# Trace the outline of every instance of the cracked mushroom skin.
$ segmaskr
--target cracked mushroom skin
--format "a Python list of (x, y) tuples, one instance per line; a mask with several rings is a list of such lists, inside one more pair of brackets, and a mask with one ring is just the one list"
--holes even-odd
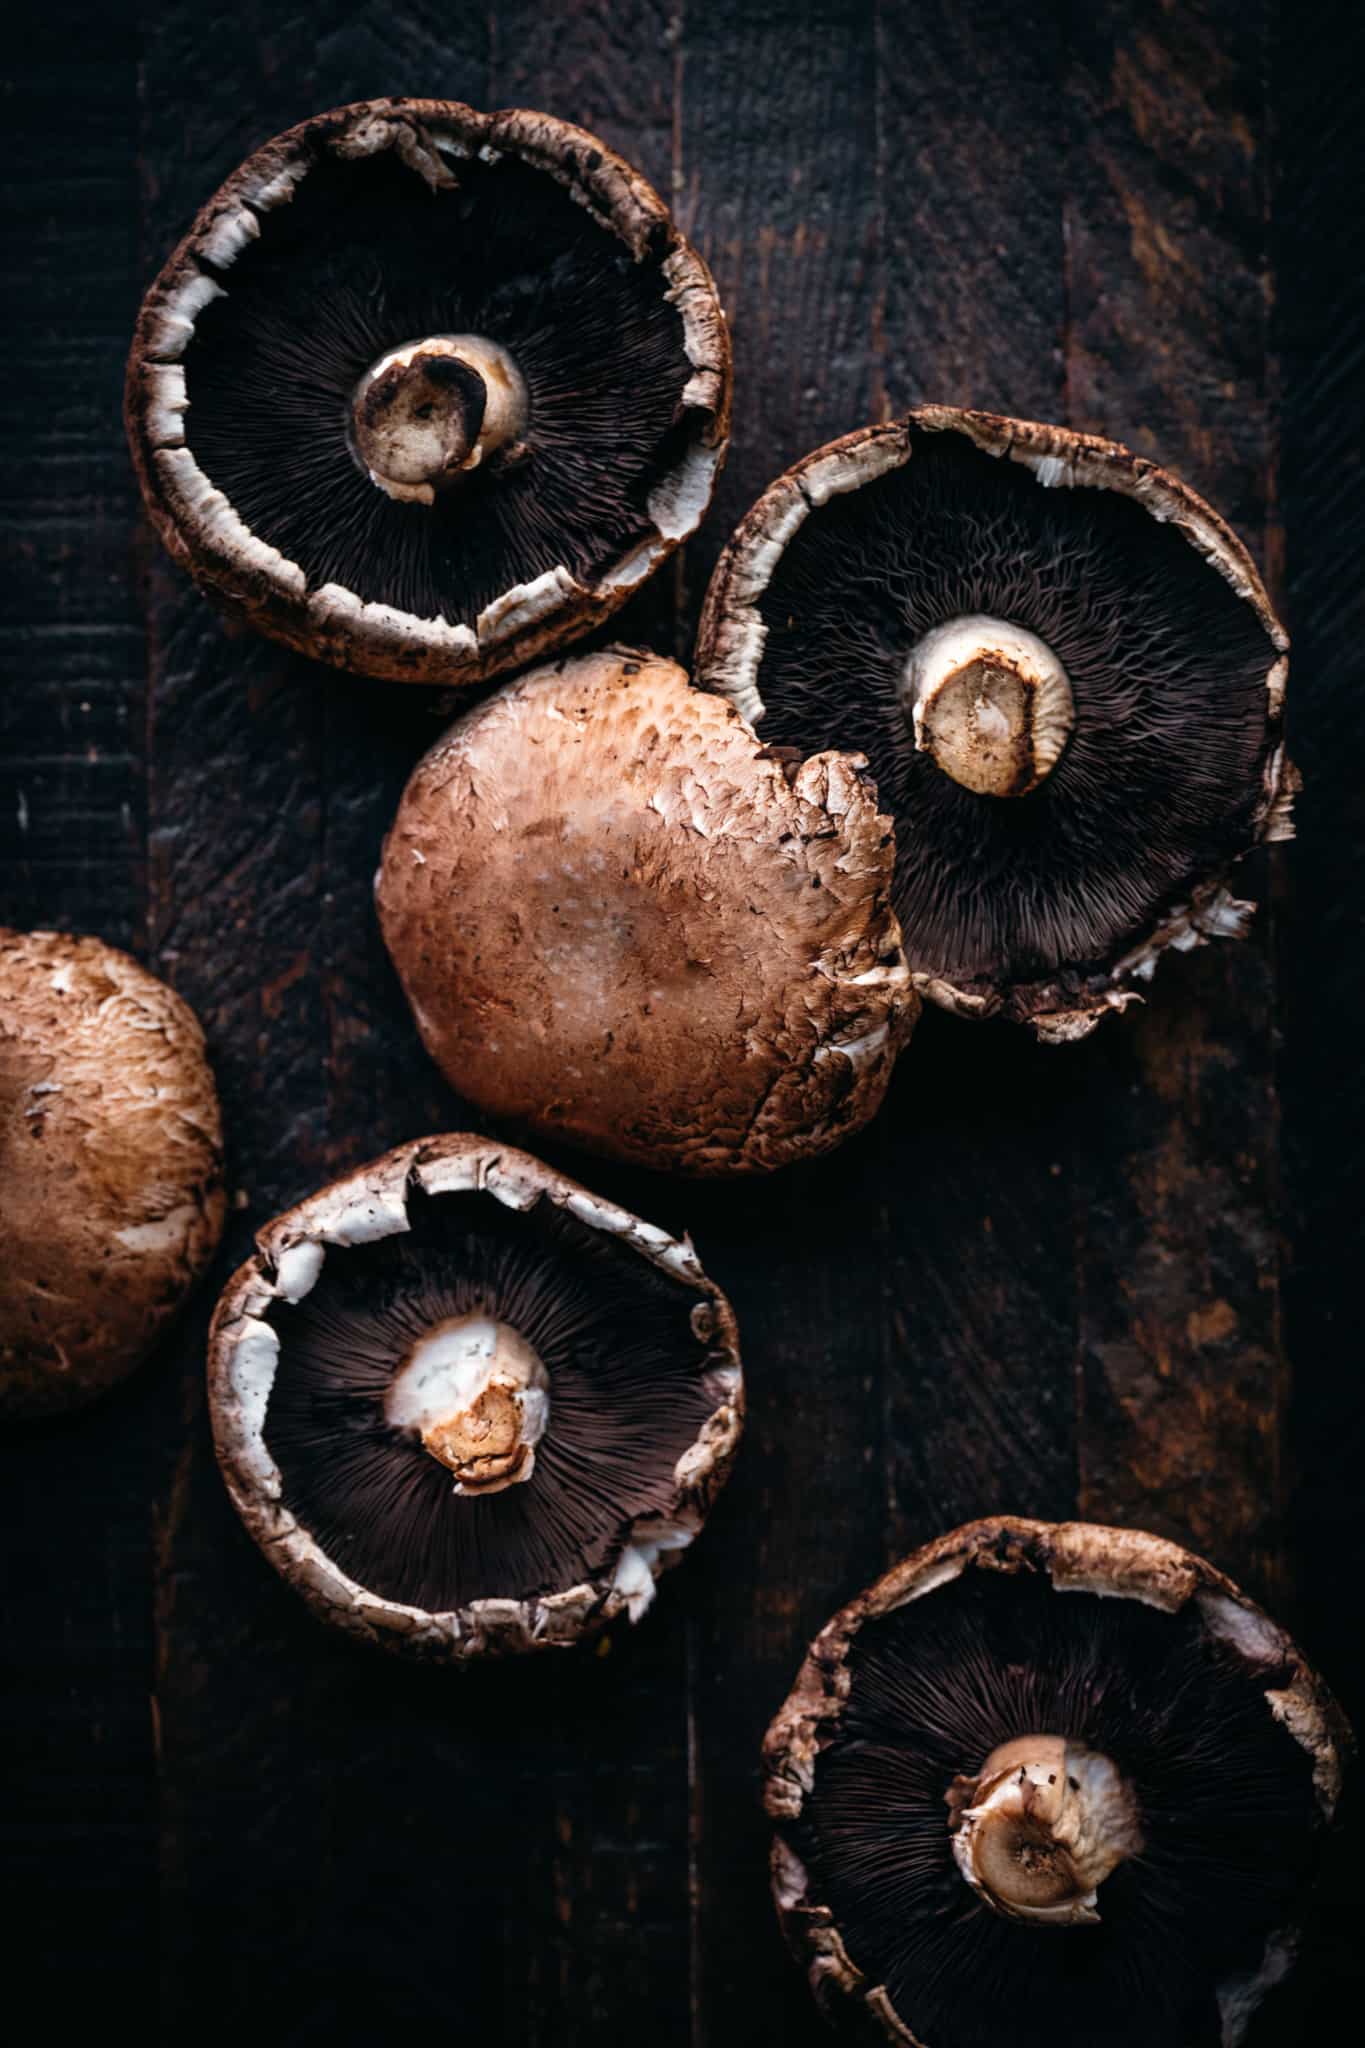
[(124, 408), (134, 462), (153, 524), (170, 553), (225, 609), (292, 647), (356, 674), (446, 685), (476, 684), (577, 638), (614, 612), (701, 522), (727, 445), (731, 371), (728, 334), (710, 274), (643, 177), (588, 132), (528, 109), (483, 113), (452, 101), (403, 99), (366, 102), (314, 117), (262, 146), (208, 201), (144, 298), (130, 355)]
[(1003, 1012), (1051, 1043), (1077, 1039), (1137, 998), (1162, 954), (1244, 932), (1254, 907), (1229, 893), (1229, 870), (1255, 844), (1289, 838), (1296, 779), (1280, 738), (1289, 644), (1247, 551), (1225, 522), (1182, 481), (1120, 445), (1057, 427), (932, 405), (817, 449), (769, 487), (736, 531), (712, 578), (699, 631), (696, 680), (728, 697), (766, 740), (807, 753), (832, 745), (864, 752), (898, 836), (895, 902), (916, 984), (930, 1000), (967, 1016)]
[(827, 2018), (914, 2048), (1048, 2048), (1095, 2040), (1121, 2048), (1237, 2048), (1261, 1997), (1287, 1973), (1295, 1954), (1297, 1917), (1337, 1802), (1351, 1735), (1334, 1701), (1288, 1637), (1228, 1579), (1190, 1551), (1144, 1532), (1001, 1517), (965, 1525), (909, 1556), (823, 1628), (765, 1741), (765, 1805), (776, 1826), (771, 1872), (780, 1921)]
[(587, 1191), (523, 1152), (472, 1136), (446, 1135), (408, 1143), (317, 1193), (257, 1232), (257, 1250), (224, 1290), (209, 1337), (209, 1403), (218, 1459), (232, 1502), (267, 1558), (324, 1620), (372, 1646), (437, 1663), (570, 1645), (625, 1614), (634, 1622), (651, 1606), (657, 1578), (693, 1541), (729, 1469), (742, 1426), (743, 1391), (733, 1314), (689, 1246)]
[(376, 894), (383, 933), (428, 1050), (454, 1088), (489, 1112), (548, 1137), (652, 1167), (699, 1175), (765, 1170), (828, 1149), (874, 1114), (918, 1011), (890, 904), (890, 833), (858, 761), (831, 753), (797, 765), (772, 754), (721, 699), (693, 690), (675, 664), (631, 649), (612, 649), (528, 674), (463, 716), (416, 768), (386, 840)]
[(200, 1026), (183, 1000), (130, 957), (95, 938), (0, 930), (0, 1258), (6, 1277), (0, 1304), (0, 1417), (53, 1416), (85, 1405), (131, 1374), (175, 1315), (217, 1247), (225, 1213), (221, 1117)]

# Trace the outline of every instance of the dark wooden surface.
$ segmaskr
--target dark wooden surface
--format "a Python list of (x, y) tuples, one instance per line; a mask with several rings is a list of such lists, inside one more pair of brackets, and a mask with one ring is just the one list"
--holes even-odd
[[(754, 1751), (813, 1627), (889, 1560), (946, 1525), (991, 1509), (1134, 1520), (1193, 1543), (1275, 1605), (1353, 1707), (1365, 1706), (1360, 1597), (1362, 1082), (1362, 430), (1361, 31), (1355, 6), (1261, 0), (903, 0), (567, 0), (567, 4), (182, 5), (37, 10), (8, 47), (4, 422), (3, 919), (101, 932), (166, 974), (204, 1018), (225, 1101), (237, 1203), (223, 1273), (256, 1223), (333, 1171), (465, 1115), (428, 1069), (378, 944), (368, 888), (386, 818), (443, 708), (420, 694), (337, 678), (224, 628), (148, 542), (119, 433), (121, 361), (140, 292), (199, 202), (253, 145), (309, 111), (401, 90), (548, 107), (599, 130), (656, 181), (713, 265), (735, 330), (736, 440), (714, 518), (683, 564), (637, 600), (623, 630), (685, 653), (705, 577), (728, 527), (778, 468), (831, 434), (925, 398), (981, 404), (1114, 434), (1179, 468), (1231, 515), (1285, 602), (1296, 641), (1291, 733), (1309, 780), (1298, 848), (1254, 864), (1262, 911), (1251, 943), (1169, 963), (1146, 1010), (1069, 1052), (930, 1017), (876, 1126), (831, 1160), (762, 1185), (691, 1189), (589, 1166), (585, 1178), (693, 1237), (740, 1312), (753, 1410), (742, 1461), (702, 1544), (641, 1629), (592, 1655), (450, 1677), (372, 1662), (317, 1629), (240, 1533), (214, 1473), (200, 1384), (206, 1299), (143, 1375), (96, 1414), (3, 1444), (6, 1856), (16, 1977), (56, 2038), (161, 2011), (167, 2035), (345, 2047), (427, 2020), (466, 2040), (739, 2048), (823, 2037), (770, 1921)], [(1259, 2048), (1325, 2035), (1360, 1975), (1361, 1880), (1336, 1854), (1299, 1979), (1266, 2008)]]

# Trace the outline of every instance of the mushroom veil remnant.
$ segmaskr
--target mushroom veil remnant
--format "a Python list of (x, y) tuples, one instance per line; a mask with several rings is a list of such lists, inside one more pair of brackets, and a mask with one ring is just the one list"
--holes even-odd
[(10, 1417), (55, 1414), (82, 1406), (125, 1378), (140, 1363), (213, 1256), (225, 1218), (222, 1130), (218, 1101), (199, 1024), (183, 1000), (132, 958), (94, 938), (0, 929), (0, 1385), (0, 1414)]
[(145, 297), (129, 362), (126, 408), (130, 444), (152, 520), (171, 554), (228, 608), (289, 645), (361, 674), (448, 684), (476, 683), (580, 635), (612, 613), (699, 524), (728, 439), (731, 352), (710, 272), (641, 175), (592, 135), (548, 115), (519, 109), (485, 115), (457, 102), (404, 98), (361, 103), (312, 118), (259, 148), (207, 203)]
[(638, 1163), (702, 1175), (768, 1169), (829, 1149), (873, 1115), (918, 1012), (890, 903), (891, 835), (858, 759), (828, 753), (799, 764), (765, 747), (726, 703), (693, 689), (670, 661), (618, 647), (522, 676), (459, 720), (414, 771), (386, 841), (376, 890), (383, 933), (428, 1049), (456, 1090), (485, 1109), (536, 1132)]
[(1288, 643), (1249, 555), (1228, 526), (1187, 485), (1121, 446), (1064, 429), (933, 405), (820, 448), (776, 481), (742, 521), (713, 576), (698, 637), (697, 681), (727, 696), (767, 741), (805, 753), (835, 745), (864, 753), (897, 834), (895, 902), (916, 984), (931, 1000), (969, 1015), (1003, 1011), (1054, 1042), (1077, 1038), (1132, 1000), (1163, 952), (1242, 932), (1253, 907), (1228, 893), (1227, 871), (1255, 843), (1289, 837), (1295, 778), (1280, 738)]
[(826, 2012), (919, 2048), (1048, 2048), (1071, 2040), (1132, 2048), (1237, 2048), (1256, 2004), (1292, 1963), (1297, 1915), (1337, 1798), (1350, 1735), (1337, 1707), (1288, 1637), (1227, 1579), (1189, 1551), (1143, 1532), (1000, 1517), (963, 1526), (913, 1554), (823, 1628), (765, 1741), (766, 1806), (777, 1827), (771, 1869), (784, 1930)]
[(740, 1432), (744, 1402), (733, 1315), (688, 1246), (508, 1147), (469, 1136), (439, 1136), (405, 1145), (326, 1188), (260, 1230), (255, 1253), (222, 1294), (209, 1341), (210, 1406), (218, 1457), (233, 1502), (266, 1556), (326, 1621), (383, 1648), (439, 1661), (565, 1645), (625, 1614), (636, 1620), (651, 1605), (656, 1577), (690, 1545), (727, 1474)]

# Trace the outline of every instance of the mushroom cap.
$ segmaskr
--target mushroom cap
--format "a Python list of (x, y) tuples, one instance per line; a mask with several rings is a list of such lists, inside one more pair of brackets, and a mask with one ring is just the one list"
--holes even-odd
[(377, 890), (381, 927), (427, 1048), (453, 1086), (491, 1113), (564, 1141), (641, 1164), (701, 1175), (772, 1168), (831, 1147), (873, 1115), (918, 1011), (890, 904), (891, 838), (857, 760), (827, 753), (794, 768), (763, 746), (726, 703), (692, 689), (675, 663), (618, 647), (528, 674), (461, 718), (415, 769), (385, 843)]
[[(766, 739), (807, 752), (834, 744), (864, 751), (898, 834), (896, 904), (915, 981), (930, 1000), (969, 1016), (1002, 1010), (1053, 1042), (1077, 1038), (1132, 1000), (1163, 952), (1242, 932), (1252, 907), (1228, 894), (1230, 865), (1258, 841), (1288, 838), (1296, 779), (1280, 740), (1288, 642), (1248, 553), (1226, 523), (1182, 481), (1118, 444), (1057, 427), (931, 405), (836, 441), (801, 460), (764, 492), (727, 545), (708, 590), (698, 637), (697, 681), (726, 695)], [(1008, 801), (960, 787), (923, 752), (905, 705), (905, 676), (924, 637), (973, 614), (1023, 628), (1059, 658), (1074, 700), (1074, 726), (1044, 780)]]
[(0, 1294), (0, 1413), (8, 1417), (50, 1415), (82, 1406), (127, 1376), (143, 1358), (214, 1254), (225, 1215), (221, 1117), (200, 1026), (185, 1001), (126, 954), (94, 938), (0, 929), (0, 1260), (6, 1279)]
[[(955, 1529), (911, 1555), (836, 1615), (818, 1635), (764, 1742), (765, 1806), (776, 1827), (771, 1876), (781, 1925), (828, 2018), (843, 2017), (914, 2048), (1033, 2048), (1070, 2039), (1159, 2048), (1178, 2040), (1235, 2047), (1261, 1995), (1288, 1970), (1295, 1946), (1294, 1916), (1321, 1833), (1334, 1814), (1352, 1738), (1338, 1707), (1287, 1635), (1223, 1574), (1179, 1545), (1140, 1531), (996, 1516)], [(1100, 1886), (1098, 1924), (1071, 1933), (1003, 1918), (982, 1903), (957, 1869), (947, 1817), (954, 1778), (979, 1771), (999, 1744), (1032, 1732), (1021, 1724), (1102, 1750), (1133, 1785), (1141, 1810), (1143, 1849)]]
[[(570, 1645), (625, 1614), (636, 1621), (652, 1602), (655, 1580), (692, 1542), (728, 1472), (743, 1424), (743, 1388), (733, 1313), (689, 1246), (558, 1174), (526, 1153), (472, 1135), (443, 1135), (413, 1141), (350, 1173), (266, 1225), (220, 1299), (209, 1337), (209, 1404), (218, 1459), (233, 1504), (266, 1556), (321, 1618), (373, 1646), (436, 1663)], [(527, 1479), (479, 1499), (456, 1498), (447, 1469), (418, 1444), (383, 1435), (386, 1396), (402, 1363), (393, 1306), (411, 1337), (427, 1305), (461, 1298), (501, 1291), (500, 1306), (548, 1365), (548, 1414)], [(368, 1349), (357, 1341), (356, 1304), (377, 1319)], [(456, 1587), (457, 1598), (409, 1597)]]
[[(585, 632), (617, 609), (703, 518), (726, 446), (730, 387), (729, 340), (711, 276), (643, 177), (590, 133), (542, 113), (518, 109), (486, 114), (449, 100), (397, 99), (363, 102), (309, 119), (258, 149), (210, 199), (144, 298), (128, 368), (125, 410), (131, 449), (151, 518), (169, 553), (228, 609), (272, 637), (348, 671), (401, 680), (465, 685), (517, 666)], [(512, 459), (482, 463), (434, 504), (395, 501), (375, 486), (353, 444), (350, 409), (357, 386), (387, 352), (431, 335), (482, 334), (509, 350), (526, 385), (530, 420)]]

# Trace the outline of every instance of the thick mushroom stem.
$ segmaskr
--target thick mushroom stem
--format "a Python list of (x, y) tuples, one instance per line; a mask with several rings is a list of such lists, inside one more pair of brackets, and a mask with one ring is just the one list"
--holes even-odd
[(1098, 1923), (1097, 1889), (1123, 1859), (1143, 1848), (1134, 1792), (1108, 1757), (1059, 1737), (1037, 1734), (998, 1746), (975, 1778), (957, 1777), (946, 1795), (954, 1853), (962, 1874), (992, 1908), (1008, 1917), (1049, 1925), (1081, 1925)]
[(471, 335), (438, 335), (402, 344), (378, 358), (358, 383), (352, 400), (351, 433), (355, 455), (376, 485), (396, 500), (429, 504), (453, 482), (517, 440), (525, 427), (528, 407), (526, 384), (513, 358), (495, 342)]
[(913, 726), (916, 748), (929, 754), (944, 773), (975, 794), (1004, 798), (1026, 795), (1048, 776), (1062, 753), (1075, 723), (1074, 701), (1065, 668), (1044, 641), (1027, 630), (981, 613), (955, 618), (931, 630), (916, 644), (901, 674), (901, 704)]
[(485, 1316), (471, 1315), (440, 1322), (412, 1346), (392, 1379), (384, 1406), (390, 1425), (418, 1435), (426, 1451), (453, 1473), (457, 1494), (491, 1494), (530, 1478), (535, 1462), (535, 1446), (545, 1432), (549, 1413), (549, 1376), (539, 1358), (511, 1326)]

